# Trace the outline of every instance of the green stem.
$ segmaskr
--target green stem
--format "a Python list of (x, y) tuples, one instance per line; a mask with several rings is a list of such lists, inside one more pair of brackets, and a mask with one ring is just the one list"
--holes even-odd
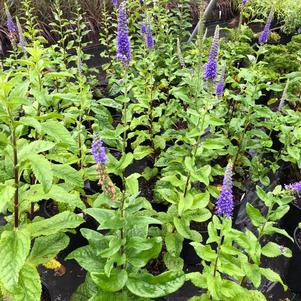
[(223, 229), (221, 229), (220, 232), (220, 238), (218, 242), (217, 251), (217, 256), (215, 260), (214, 267), (214, 271), (213, 276), (216, 277), (217, 269), (218, 259), (221, 251), (221, 247), (223, 240)]
[(17, 143), (15, 127), (13, 124), (11, 129), (12, 133), (12, 137), (13, 155), (13, 162), (14, 182), (15, 186), (14, 203), (14, 227), (17, 228), (18, 228), (19, 224), (19, 173), (18, 162)]
[[(263, 223), (258, 232), (258, 239), (259, 243), (264, 234), (264, 230), (269, 219), (270, 213), (271, 215), (272, 207), (269, 207), (268, 210), (266, 217), (266, 221)], [(246, 276), (242, 277), (241, 282), (240, 280), (240, 285), (243, 286), (246, 279)], [(250, 261), (250, 255), (247, 256), (248, 262)]]
[[(203, 115), (199, 117), (196, 128), (197, 127), (198, 129), (201, 122), (201, 129), (203, 129), (205, 121), (205, 117), (207, 112), (207, 109), (206, 109), (203, 114)], [(190, 181), (191, 177), (191, 172), (189, 171), (185, 185), (184, 192), (184, 198), (185, 198), (187, 194)], [(201, 142), (201, 135), (199, 135), (197, 141), (198, 142), (194, 145), (193, 154), (193, 158), (197, 157), (196, 156), (197, 151), (199, 146)]]
[(238, 149), (234, 158), (233, 163), (233, 165), (234, 167), (238, 159), (238, 157), (240, 153), (243, 148), (243, 146), (245, 138), (249, 124), (250, 123), (249, 118), (251, 114), (251, 111), (249, 111), (246, 117), (246, 121), (241, 137), (239, 141)]
[[(124, 92), (125, 100), (123, 106), (123, 126), (124, 130), (123, 134), (122, 153), (122, 158), (126, 155), (127, 135), (127, 107), (128, 103), (126, 97), (127, 99), (128, 89), (127, 85), (128, 77), (128, 70), (126, 65), (124, 68), (125, 73), (124, 74)], [(123, 187), (122, 198), (120, 208), (120, 215), (122, 220), (124, 220), (125, 216), (125, 211), (126, 191), (126, 187), (125, 172), (123, 169), (122, 174), (122, 179)], [(125, 238), (125, 227), (123, 226), (121, 230), (121, 240), (123, 241)], [(122, 244), (121, 249), (121, 256), (123, 256), (125, 252), (125, 248), (124, 244)], [(123, 269), (127, 268), (125, 267), (127, 266), (123, 265)]]

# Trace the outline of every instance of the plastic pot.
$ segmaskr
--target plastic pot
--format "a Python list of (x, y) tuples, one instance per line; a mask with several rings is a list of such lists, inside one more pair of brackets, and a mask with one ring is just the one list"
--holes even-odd
[(301, 247), (300, 242), (298, 240), (298, 234), (300, 234), (301, 230), (297, 227), (296, 227), (293, 234), (294, 240), (294, 244), (292, 248), (292, 253), (293, 255), (289, 262), (287, 274), (286, 278), (286, 282), (292, 292), (300, 294), (301, 292), (300, 280), (301, 278)]
[(48, 287), (46, 284), (47, 283), (42, 282), (42, 290), (41, 301), (50, 301), (54, 300)]
[(296, 204), (292, 203), (290, 206), (290, 209), (286, 215), (282, 218), (282, 223), (281, 221), (282, 228), (283, 228), (287, 231), (289, 235), (293, 236), (296, 228), (301, 221), (301, 210)]

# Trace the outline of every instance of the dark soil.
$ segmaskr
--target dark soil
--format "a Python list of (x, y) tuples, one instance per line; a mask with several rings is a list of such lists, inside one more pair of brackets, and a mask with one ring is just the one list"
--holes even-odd
[(201, 233), (203, 232), (207, 232), (208, 222), (201, 222), (203, 223), (192, 221), (190, 225), (190, 228), (193, 230), (197, 231)]
[(162, 250), (159, 256), (148, 263), (146, 267), (147, 271), (153, 275), (156, 276), (162, 273), (167, 271), (167, 268), (164, 262), (164, 259), (163, 259), (165, 252), (166, 254), (166, 249), (164, 245), (163, 244)]
[(154, 189), (156, 182), (157, 179), (155, 178), (151, 178), (150, 180), (146, 180), (144, 177), (140, 177), (139, 180), (140, 196), (145, 197), (148, 201), (153, 202), (154, 200)]

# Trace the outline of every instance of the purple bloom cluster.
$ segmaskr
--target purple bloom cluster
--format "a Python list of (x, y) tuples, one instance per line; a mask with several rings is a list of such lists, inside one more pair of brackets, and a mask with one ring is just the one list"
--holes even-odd
[(217, 208), (216, 213), (219, 215), (223, 215), (229, 218), (232, 218), (234, 206), (233, 199), (233, 194), (232, 190), (233, 186), (232, 181), (232, 175), (233, 163), (230, 161), (227, 166), (225, 172), (223, 183), (220, 195), (217, 202)]
[(267, 42), (270, 34), (271, 23), (272, 23), (274, 13), (272, 9), (268, 17), (267, 22), (262, 33), (261, 34), (259, 38), (259, 44), (263, 44)]
[(9, 10), (6, 4), (5, 5), (5, 11), (7, 18), (7, 19), (6, 23), (9, 34), (12, 35), (16, 33), (16, 26), (11, 15)]
[(118, 4), (118, 0), (112, 0), (113, 7), (114, 5), (116, 7)]
[(139, 0), (140, 5), (143, 6), (144, 2), (143, 4), (143, 0)]
[(218, 60), (219, 42), (219, 28), (217, 25), (215, 32), (212, 42), (207, 64), (205, 66), (205, 70), (204, 79), (206, 80), (210, 80), (214, 81), (216, 79), (218, 70), (218, 63), (217, 58)]
[(299, 182), (298, 182), (291, 184), (285, 185), (285, 189), (289, 189), (299, 191), (301, 191), (301, 181)]
[(225, 77), (226, 67), (224, 66), (222, 70), (222, 71), (219, 82), (217, 83), (216, 90), (216, 96), (221, 97), (223, 96), (224, 89), (225, 83)]
[(146, 27), (145, 37), (146, 45), (148, 49), (153, 49), (154, 47), (154, 41), (151, 29), (150, 23), (148, 23)]
[(146, 22), (142, 22), (140, 25), (140, 30), (142, 35), (146, 33), (146, 27), (147, 27), (145, 23)]
[(126, 7), (126, 1), (124, 1), (120, 4), (119, 9), (118, 23), (117, 42), (117, 54), (116, 59), (124, 61), (122, 62), (127, 62), (131, 60), (131, 50), (128, 32), (127, 18)]
[(242, 0), (242, 4), (245, 5), (247, 2), (247, 0)]
[(16, 18), (18, 31), (19, 40), (19, 44), (18, 44), (22, 50), (23, 51), (25, 52), (25, 48), (27, 44), (26, 38), (25, 38), (22, 27), (18, 19), (19, 18)]
[(91, 148), (91, 153), (93, 156), (97, 164), (105, 164), (107, 160), (107, 158), (105, 148), (103, 145), (103, 144), (102, 140), (96, 137), (94, 137)]

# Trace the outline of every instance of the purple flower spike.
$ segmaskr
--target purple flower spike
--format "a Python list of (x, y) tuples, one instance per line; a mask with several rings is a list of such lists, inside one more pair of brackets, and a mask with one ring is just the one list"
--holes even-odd
[(131, 50), (128, 32), (127, 18), (126, 7), (126, 1), (124, 1), (120, 4), (119, 9), (118, 23), (117, 42), (117, 54), (116, 59), (124, 61), (122, 62), (127, 62), (131, 60)]
[(301, 34), (301, 26), (297, 31), (298, 34)]
[(270, 33), (271, 24), (273, 19), (274, 13), (272, 9), (268, 17), (267, 22), (262, 33), (261, 34), (259, 38), (259, 44), (263, 44), (267, 43)]
[(225, 75), (226, 67), (224, 66), (222, 70), (222, 71), (219, 82), (218, 83), (216, 87), (216, 96), (221, 97), (223, 96), (224, 89), (225, 83)]
[(247, 0), (242, 0), (242, 4), (245, 5), (247, 2)]
[(8, 31), (10, 35), (14, 35), (16, 32), (16, 26), (11, 15), (9, 10), (5, 2), (5, 11), (7, 19), (6, 23)]
[(145, 23), (146, 22), (142, 22), (140, 26), (140, 30), (142, 35), (146, 33), (146, 27), (147, 27)]
[(16, 20), (17, 25), (19, 40), (19, 44), (18, 44), (24, 53), (27, 50), (25, 49), (27, 44), (26, 38), (25, 38), (22, 27), (18, 19), (17, 17)]
[(232, 218), (234, 206), (233, 200), (233, 196), (232, 187), (233, 187), (232, 180), (232, 174), (233, 164), (230, 160), (226, 168), (221, 191), (220, 195), (217, 202), (217, 208), (216, 213), (219, 215), (223, 215), (229, 218)]
[(143, 0), (139, 0), (140, 5), (143, 6), (144, 2), (143, 4)]
[(97, 164), (105, 164), (107, 160), (107, 158), (105, 148), (103, 145), (103, 144), (102, 140), (96, 137), (94, 137), (93, 142), (91, 148), (91, 153), (93, 156)]
[(118, 4), (118, 0), (112, 0), (113, 7), (114, 5), (116, 7)]
[(300, 182), (296, 182), (296, 183), (285, 185), (285, 189), (290, 190), (301, 191), (301, 180)]
[(218, 60), (219, 42), (219, 28), (217, 25), (215, 32), (212, 42), (207, 64), (205, 66), (205, 70), (204, 79), (206, 80), (210, 80), (215, 81), (216, 77), (217, 78), (218, 65), (217, 58)]
[(146, 25), (146, 30), (145, 35), (146, 33), (145, 39), (146, 41), (146, 45), (148, 49), (153, 49), (154, 47), (154, 41), (150, 25), (150, 23), (148, 23), (147, 27)]

